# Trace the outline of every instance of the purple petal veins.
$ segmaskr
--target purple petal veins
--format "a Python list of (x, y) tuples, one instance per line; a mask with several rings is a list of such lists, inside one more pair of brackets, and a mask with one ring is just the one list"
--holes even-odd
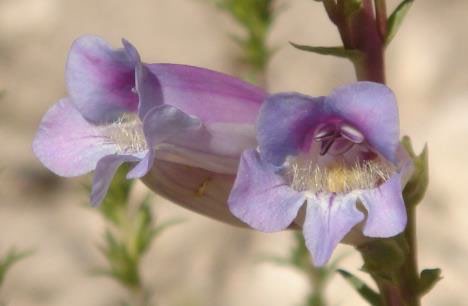
[(110, 45), (101, 38), (94, 36), (83, 36), (75, 41), (72, 46), (69, 53), (66, 70), (66, 77), (69, 96), (76, 107), (85, 118), (92, 123), (99, 124), (111, 121), (116, 120), (125, 112), (135, 112), (138, 107), (138, 97), (131, 90), (135, 81), (134, 65), (128, 56), (124, 49), (113, 50)]
[(299, 209), (303, 204), (305, 200), (305, 196), (296, 192), (287, 185), (287, 183), (281, 175), (274, 173), (274, 168), (267, 163), (261, 161), (259, 154), (254, 150), (248, 150), (243, 153), (237, 178), (235, 183), (235, 187), (230, 196), (228, 202), (231, 212), (236, 216), (256, 229), (267, 232), (282, 230), (290, 225), (295, 218)]
[(364, 214), (357, 209), (355, 203), (357, 199), (355, 194), (344, 195), (326, 194), (321, 193), (314, 197), (308, 198), (305, 222), (303, 226), (303, 231), (306, 244), (312, 255), (314, 264), (318, 266), (322, 266), (327, 262), (336, 246), (353, 227), (364, 219)]
[(115, 153), (118, 148), (107, 136), (105, 128), (94, 125), (85, 120), (69, 99), (66, 98), (61, 100), (51, 107), (43, 117), (33, 143), (33, 151), (38, 158), (45, 166), (58, 175), (70, 177), (82, 175), (94, 170), (98, 161), (104, 156)]

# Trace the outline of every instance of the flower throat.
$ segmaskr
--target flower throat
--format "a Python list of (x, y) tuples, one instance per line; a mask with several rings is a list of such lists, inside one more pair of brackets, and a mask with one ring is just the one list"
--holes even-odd
[(120, 154), (129, 154), (141, 152), (147, 149), (147, 145), (143, 130), (143, 125), (137, 114), (128, 113), (123, 115), (110, 125), (106, 127), (107, 135), (112, 143), (116, 144), (118, 146), (118, 150)]
[(294, 162), (289, 165), (287, 172), (291, 182), (291, 186), (294, 190), (301, 191), (321, 192), (344, 193), (359, 189), (372, 189), (389, 179), (394, 170), (392, 166), (377, 160), (357, 162), (351, 166), (342, 163), (338, 163), (325, 167), (319, 167), (315, 164), (311, 162), (306, 162), (305, 164), (301, 164)]

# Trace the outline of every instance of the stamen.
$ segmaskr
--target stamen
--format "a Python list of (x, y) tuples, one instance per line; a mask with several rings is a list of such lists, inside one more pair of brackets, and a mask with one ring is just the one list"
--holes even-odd
[(314, 132), (313, 138), (315, 141), (320, 143), (320, 155), (324, 155), (328, 153), (331, 148), (337, 143), (336, 140), (344, 140), (349, 143), (341, 143), (336, 150), (333, 150), (335, 155), (346, 152), (351, 148), (353, 144), (361, 144), (364, 140), (364, 135), (358, 130), (352, 126), (345, 123), (340, 124), (342, 125), (337, 125), (333, 123), (327, 123), (329, 124), (324, 124), (318, 127)]
[(344, 124), (340, 126), (340, 135), (344, 138), (354, 143), (362, 143), (364, 140), (364, 136), (360, 131), (350, 125)]
[(344, 193), (359, 189), (371, 189), (376, 187), (388, 180), (395, 170), (393, 166), (382, 161), (373, 160), (375, 161), (366, 161), (358, 162), (351, 166), (342, 164), (336, 164), (329, 167), (317, 167), (311, 162), (304, 164), (292, 163), (287, 174), (290, 179), (292, 188), (298, 191), (325, 192)]
[(325, 155), (329, 150), (335, 141), (336, 138), (334, 136), (333, 138), (321, 141), (320, 151), (320, 155)]
[(127, 114), (129, 113), (123, 115), (117, 120), (108, 126), (106, 128), (106, 134), (110, 141), (118, 146), (118, 150), (120, 154), (131, 154), (141, 152), (147, 149), (147, 145), (146, 140), (144, 136), (142, 123), (137, 114)]
[(315, 130), (314, 135), (314, 140), (318, 141), (322, 141), (331, 137), (334, 137), (336, 133), (336, 128), (334, 124), (326, 124), (322, 126), (321, 126)]

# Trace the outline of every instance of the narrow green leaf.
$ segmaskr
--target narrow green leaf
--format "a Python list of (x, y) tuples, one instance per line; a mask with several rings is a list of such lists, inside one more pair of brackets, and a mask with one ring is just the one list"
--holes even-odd
[(134, 219), (135, 226), (133, 234), (134, 238), (132, 239), (131, 248), (131, 253), (139, 257), (143, 255), (150, 246), (154, 237), (154, 230), (152, 213), (150, 203), (150, 198), (151, 197), (147, 196), (140, 205), (137, 213)]
[(407, 151), (411, 158), (413, 162), (414, 167), (414, 171), (410, 179), (406, 185), (403, 191), (403, 195), (406, 205), (415, 205), (419, 203), (423, 198), (427, 189), (429, 181), (428, 151), (427, 144), (419, 155), (415, 154), (410, 138), (406, 136), (402, 139), (401, 143)]
[(360, 296), (366, 300), (370, 305), (375, 306), (381, 306), (381, 300), (380, 295), (371, 288), (360, 279), (354, 275), (347, 271), (338, 268), (337, 272), (356, 290)]
[(324, 55), (329, 55), (347, 59), (354, 60), (361, 57), (363, 53), (358, 50), (352, 50), (346, 49), (343, 47), (321, 47), (302, 45), (297, 44), (290, 42), (291, 45), (296, 48), (300, 50), (319, 54)]
[(442, 279), (441, 274), (441, 269), (437, 268), (433, 268), (435, 269), (426, 269), (421, 272), (419, 284), (418, 288), (421, 295), (423, 295), (427, 293), (434, 287), (436, 283)]
[(388, 29), (387, 36), (385, 39), (385, 45), (388, 45), (392, 40), (396, 34), (401, 24), (409, 10), (414, 1), (415, 0), (405, 0), (400, 3), (400, 4), (394, 11), (390, 16), (387, 23), (388, 25)]
[(3, 282), (6, 274), (14, 264), (23, 259), (33, 254), (33, 250), (23, 251), (19, 252), (14, 249), (11, 249), (7, 254), (4, 259), (0, 261), (0, 286)]

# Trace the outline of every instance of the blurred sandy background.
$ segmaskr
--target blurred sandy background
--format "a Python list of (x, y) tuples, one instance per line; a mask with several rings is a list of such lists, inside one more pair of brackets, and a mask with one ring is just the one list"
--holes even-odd
[[(83, 34), (99, 34), (118, 47), (121, 36), (127, 38), (138, 47), (145, 61), (183, 63), (205, 67), (237, 75), (234, 60), (239, 51), (226, 33), (240, 31), (231, 19), (203, 0), (146, 0), (134, 1), (112, 0), (0, 0), (0, 89), (5, 90), (0, 104), (0, 256), (13, 244), (22, 249), (35, 248), (36, 254), (13, 267), (0, 293), (0, 299), (13, 306), (93, 306), (114, 305), (124, 292), (112, 280), (90, 277), (88, 270), (105, 262), (96, 247), (101, 240), (105, 226), (98, 213), (87, 207), (87, 196), (80, 186), (80, 180), (63, 180), (50, 175), (31, 154), (31, 142), (40, 119), (50, 105), (65, 94), (63, 72), (68, 48), (74, 39)], [(411, 135), (419, 150), (427, 140), (430, 148), (431, 184), (426, 199), (419, 209), (419, 248), (422, 267), (442, 267), (444, 279), (424, 301), (425, 305), (467, 305), (468, 247), (468, 153), (468, 16), (468, 2), (464, 0), (425, 0), (416, 2), (400, 32), (388, 50), (388, 82), (397, 94), (400, 105), (402, 132)], [(155, 212), (162, 221), (184, 216), (186, 222), (169, 230), (155, 242), (145, 260), (144, 279), (155, 290), (155, 300), (161, 305), (175, 306), (300, 305), (308, 286), (303, 276), (290, 269), (256, 261), (263, 254), (287, 254), (292, 242), (291, 233), (263, 234), (232, 228), (192, 213), (157, 198), (154, 202)], [(327, 94), (334, 86), (354, 80), (351, 65), (342, 60), (299, 52), (288, 46), (288, 42), (330, 45), (339, 43), (338, 36), (318, 3), (310, 0), (279, 1), (287, 6), (274, 25), (270, 38), (271, 45), (279, 48), (269, 67), (267, 79), (272, 92), (293, 90), (315, 95)], [(331, 305), (365, 305), (338, 276), (327, 290)], [(356, 272), (360, 265), (359, 256), (354, 253), (343, 262), (343, 268)], [(336, 254), (352, 251), (350, 247), (340, 246)], [(141, 184), (137, 191), (142, 194), (145, 189)], [(397, 1), (389, 1), (393, 9)]]

